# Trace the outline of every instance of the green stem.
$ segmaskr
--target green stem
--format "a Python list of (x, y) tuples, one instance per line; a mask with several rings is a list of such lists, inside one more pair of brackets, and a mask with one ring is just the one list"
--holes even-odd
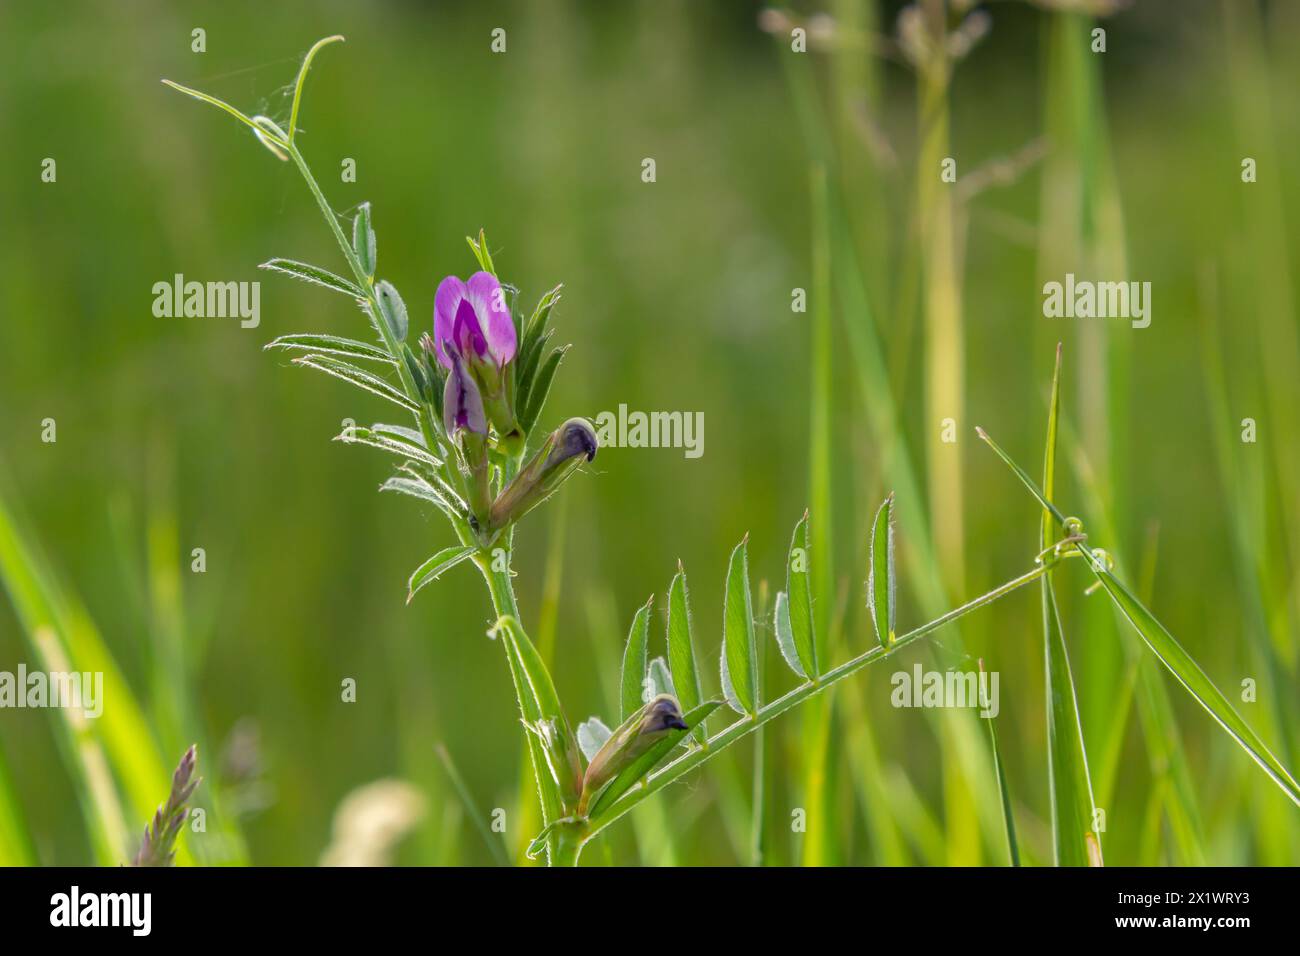
[(615, 802), (600, 819), (592, 821), (586, 839), (590, 839), (650, 795), (674, 782), (683, 775), (708, 760), (731, 744), (783, 713), (872, 663), (890, 656), (903, 647), (924, 637), (972, 611), (989, 604), (1042, 577), (1056, 562), (1045, 561), (1033, 569), (913, 630), (898, 636), (888, 648), (878, 645), (858, 656), (837, 666), (818, 678), (808, 681), (760, 709), (757, 714), (740, 719), (710, 739), (706, 747), (692, 750), (648, 777), (640, 787), (632, 790)]

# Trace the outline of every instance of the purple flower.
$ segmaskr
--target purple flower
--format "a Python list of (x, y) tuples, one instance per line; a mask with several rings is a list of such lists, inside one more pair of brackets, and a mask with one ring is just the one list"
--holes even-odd
[(481, 271), (474, 274), (465, 282), (455, 276), (447, 276), (439, 285), (435, 296), (434, 335), (438, 360), (448, 371), (454, 368), (446, 345), (453, 345), (470, 364), (491, 364), (498, 370), (515, 357), (517, 345), (515, 329), (498, 280), (490, 273)]
[(450, 343), (447, 350), (451, 361), (450, 369), (445, 386), (443, 408), (444, 425), (448, 436), (453, 437), (461, 429), (481, 435), (487, 435), (487, 424), (482, 397), (478, 387), (468, 372), (459, 349)]

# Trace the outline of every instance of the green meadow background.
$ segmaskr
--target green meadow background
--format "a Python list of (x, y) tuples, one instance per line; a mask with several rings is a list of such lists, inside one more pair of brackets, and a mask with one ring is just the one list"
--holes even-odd
[[(388, 406), (260, 349), (290, 331), (361, 335), (365, 319), (342, 298), (255, 268), (275, 255), (344, 268), (304, 184), (231, 119), (163, 87), (165, 76), (286, 122), (296, 62), (317, 37), (347, 35), (320, 55), (308, 80), (298, 141), (337, 211), (373, 203), (381, 274), (401, 289), (415, 328), (429, 328), (436, 282), (474, 269), (463, 237), (484, 227), (498, 268), (526, 306), (563, 281), (553, 325), (571, 343), (542, 424), (619, 408), (704, 413), (704, 451), (611, 448), (517, 529), (515, 567), (524, 624), (546, 650), (570, 719), (613, 715), (621, 650), (634, 609), (656, 593), (652, 653), (663, 654), (665, 591), (680, 559), (688, 573), (706, 693), (715, 694), (726, 556), (747, 532), (756, 603), (771, 608), (795, 521), (811, 505), (818, 618), (837, 661), (874, 642), (865, 606), (868, 525), (889, 490), (899, 496), (900, 631), (1027, 570), (1038, 550), (1038, 507), (973, 433), (980, 424), (1032, 472), (1039, 470), (1054, 345), (1065, 344), (1059, 499), (1292, 771), (1300, 764), (1300, 352), (1293, 272), (1300, 207), (1300, 4), (1146, 1), (1097, 19), (1106, 3), (985, 3), (988, 32), (947, 74), (911, 68), (898, 40), (900, 3), (827, 0), (772, 14), (749, 2), (79, 2), (0, 5), (0, 578), (0, 671), (59, 659), (108, 674), (104, 718), (80, 725), (54, 711), (0, 710), (0, 863), (115, 863), (128, 856), (187, 744), (198, 741), (207, 832), (184, 834), (185, 863), (314, 864), (357, 844), (394, 863), (489, 864), (517, 860), (538, 827), (515, 703), (478, 576), (464, 564), (405, 606), (407, 574), (452, 537), (440, 518), (408, 499), (375, 493), (391, 462), (330, 441), (344, 421), (394, 420)], [(1000, 673), (998, 732), (1024, 862), (1052, 862), (1039, 598), (1030, 587), (768, 725), (756, 801), (753, 742), (732, 749), (592, 843), (583, 864), (999, 864), (1008, 859), (986, 736), (973, 716), (891, 707), (890, 674), (917, 664)], [(1300, 864), (1300, 813), (1118, 621), (1081, 566), (1056, 573), (1107, 864)], [(1041, 286), (1068, 273), (1152, 283), (1152, 323), (1043, 318)], [(180, 273), (191, 281), (262, 281), (258, 329), (227, 318), (154, 318), (152, 285)], [(350, 838), (335, 813), (356, 789), (383, 780), (409, 783), (370, 791)], [(794, 685), (765, 627), (767, 697)], [(387, 853), (377, 833), (406, 822), (411, 829)], [(956, 158), (958, 183), (939, 182), (942, 158)], [(803, 25), (810, 51), (792, 53), (790, 29)], [(1106, 29), (1106, 53), (1090, 52), (1092, 27)], [(1242, 158), (1257, 160), (1257, 182), (1242, 183)], [(966, 4), (950, 3), (946, 26), (958, 29)], [(495, 27), (506, 29), (507, 53), (490, 52)], [(191, 52), (193, 28), (206, 30), (206, 53)]]

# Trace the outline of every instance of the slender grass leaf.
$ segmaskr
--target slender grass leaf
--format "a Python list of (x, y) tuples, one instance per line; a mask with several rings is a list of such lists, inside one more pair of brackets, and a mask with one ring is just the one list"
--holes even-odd
[(354, 283), (325, 269), (305, 263), (283, 258), (274, 258), (258, 266), (262, 269), (283, 273), (313, 284), (342, 293), (356, 299), (364, 299), (366, 293)]
[(263, 346), (264, 350), (276, 348), (287, 349), (299, 349), (312, 352), (339, 355), (381, 362), (395, 366), (396, 362), (390, 354), (375, 346), (351, 339), (332, 335), (302, 333), (282, 336)]
[(1045, 678), (1048, 695), (1048, 753), (1055, 863), (1059, 866), (1091, 866), (1091, 849), (1087, 839), (1092, 833), (1094, 806), (1076, 694), (1053, 589), (1045, 576), (1042, 591), (1042, 609), (1045, 634)]
[(871, 543), (871, 561), (867, 588), (869, 609), (878, 639), (882, 647), (890, 647), (895, 639), (896, 609), (896, 578), (894, 548), (893, 494), (891, 493), (880, 506), (874, 519)]
[[(782, 644), (782, 652), (790, 666), (802, 677), (815, 677), (819, 674), (813, 610), (811, 576), (809, 568), (810, 554), (810, 541), (807, 510), (793, 532), (788, 559), (787, 570), (786, 613), (789, 637), (795, 654), (795, 660), (790, 659)], [(778, 594), (778, 617), (779, 621), (781, 599)]]
[(21, 804), (12, 783), (3, 752), (0, 750), (0, 866), (8, 867), (36, 865), (37, 860), (28, 835)]
[(611, 738), (612, 730), (597, 717), (593, 716), (586, 721), (580, 723), (577, 729), (577, 739), (581, 750), (586, 760), (590, 761), (605, 743)]
[[(600, 792), (589, 809), (588, 817), (594, 821), (621, 796), (658, 765), (683, 739), (691, 730), (671, 730), (615, 777), (613, 781)], [(709, 701), (684, 714), (683, 720), (691, 729), (700, 724), (721, 704), (716, 701)]]
[(485, 814), (481, 812), (469, 789), (467, 784), (443, 742), (439, 741), (434, 745), (434, 749), (446, 772), (468, 818), (472, 821), (497, 865), (502, 866), (509, 866), (505, 843), (487, 827)]
[(729, 562), (725, 597), (722, 672), (724, 687), (730, 685), (728, 703), (740, 713), (752, 715), (756, 712), (757, 665), (752, 606), (747, 560), (747, 537), (734, 549)]
[(431, 582), (475, 553), (476, 549), (471, 546), (452, 546), (440, 550), (420, 565), (409, 578), (407, 603), (409, 604), (417, 592)]
[[(698, 668), (693, 645), (688, 585), (684, 571), (680, 566), (671, 583), (668, 596), (667, 643), (670, 670), (677, 697), (685, 713), (699, 705), (702, 696)], [(708, 736), (706, 728), (703, 722), (692, 730), (692, 735), (698, 743), (703, 744)]]
[(620, 688), (620, 719), (624, 720), (640, 708), (644, 702), (645, 682), (647, 677), (650, 612), (653, 602), (653, 594), (644, 606), (638, 609), (632, 622), (624, 652)]
[[(93, 620), (73, 595), (66, 592), (34, 549), (21, 536), (0, 499), (0, 580), (9, 594), (30, 651), (45, 672), (102, 674), (102, 701), (108, 702), (97, 719), (87, 719), (78, 708), (58, 708), (53, 715), (59, 726), (60, 750), (77, 782), (77, 790), (97, 861), (105, 865), (125, 864), (129, 839), (119, 785), (131, 820), (149, 820), (157, 806), (157, 793), (166, 791), (170, 775), (142, 709)], [(193, 864), (193, 856), (183, 842), (176, 857), (180, 864)]]
[[(1010, 865), (1018, 868), (1021, 864), (1013, 811), (1006, 776), (999, 749), (994, 718), (991, 714), (983, 718), (987, 726), (992, 758), (997, 780), (1002, 811)], [(979, 668), (981, 679), (980, 687), (984, 688), (983, 677), (985, 672), (983, 660), (979, 659)], [(981, 701), (982, 710), (990, 711), (990, 702), (986, 699)]]
[(773, 622), (775, 634), (781, 654), (787, 664), (796, 675), (804, 679), (808, 676), (799, 658), (792, 629), (791, 618), (788, 600), (785, 592), (778, 592), (775, 599)]
[[(1043, 623), (1049, 771), (1054, 856), (1057, 866), (1087, 866), (1100, 852), (1100, 844), (1087, 842), (1092, 829), (1095, 807), (1076, 693), (1050, 571), (1040, 581)], [(1051, 546), (1054, 538), (1052, 521), (1055, 510), (1050, 504), (1054, 491), (1055, 460), (1060, 404), (1061, 348), (1058, 344), (1052, 383), (1044, 458), (1042, 500), (1045, 504), (1040, 527), (1040, 547), (1045, 550)]]
[(1032, 478), (981, 428), (977, 425), (976, 430), (978, 435), (1012, 471), (1016, 475), (1031, 494), (1052, 516), (1060, 525), (1064, 526), (1067, 518), (1047, 499)]
[(294, 359), (294, 364), (319, 370), (396, 404), (413, 413), (419, 413), (419, 405), (383, 379), (339, 359), (324, 355), (311, 354)]

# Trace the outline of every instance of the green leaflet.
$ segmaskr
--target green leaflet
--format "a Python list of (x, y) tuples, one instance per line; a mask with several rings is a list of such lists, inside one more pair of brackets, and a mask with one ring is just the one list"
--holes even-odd
[(362, 270), (368, 278), (373, 279), (376, 270), (377, 258), (376, 236), (372, 225), (370, 202), (361, 203), (353, 223), (352, 245), (353, 251)]
[(334, 440), (349, 444), (359, 444), (385, 451), (398, 456), (416, 461), (435, 469), (440, 468), (444, 462), (427, 451), (422, 441), (418, 444), (408, 440), (404, 436), (400, 438), (376, 429), (357, 426), (344, 429)]
[(383, 319), (396, 342), (404, 342), (408, 334), (409, 321), (406, 307), (395, 287), (386, 280), (381, 280), (375, 287), (375, 296), (379, 304)]
[(323, 268), (289, 259), (281, 258), (274, 258), (258, 266), (262, 269), (283, 273), (299, 279), (349, 296), (356, 299), (364, 299), (366, 293), (354, 283)]
[(263, 346), (264, 350), (276, 348), (287, 349), (299, 349), (312, 352), (347, 356), (396, 365), (395, 359), (387, 352), (375, 346), (351, 339), (334, 335), (301, 333), (282, 336)]
[(810, 568), (809, 514), (806, 510), (793, 532), (787, 566), (786, 614), (788, 618), (790, 638), (799, 666), (787, 656), (787, 662), (801, 676), (816, 678), (819, 672), (816, 650), (816, 635), (814, 622)]
[(624, 720), (642, 707), (647, 672), (650, 611), (653, 603), (653, 595), (635, 614), (629, 633), (623, 658), (620, 688), (620, 720)]
[[(677, 697), (684, 711), (689, 712), (699, 705), (702, 696), (697, 662), (695, 656), (692, 636), (688, 587), (684, 571), (680, 566), (671, 583), (668, 596), (667, 642), (669, 666)], [(708, 736), (703, 721), (690, 732), (698, 743), (703, 744)]]
[(757, 666), (751, 596), (748, 574), (747, 537), (734, 549), (730, 559), (725, 594), (723, 649), (721, 666), (724, 689), (729, 688), (728, 703), (739, 713), (752, 715), (756, 712)]
[(888, 648), (895, 640), (896, 596), (896, 575), (894, 557), (893, 498), (892, 492), (880, 506), (874, 519), (870, 549), (871, 557), (868, 584), (868, 604), (878, 639), (882, 647)]
[(409, 604), (419, 590), (440, 576), (446, 571), (459, 564), (475, 553), (476, 549), (471, 546), (452, 546), (440, 550), (420, 565), (409, 578), (407, 603)]
[(612, 734), (611, 729), (595, 715), (578, 725), (577, 732), (577, 740), (585, 759), (589, 762), (610, 738)]
[(380, 487), (380, 491), (394, 491), (433, 503), (448, 517), (457, 522), (464, 520), (466, 509), (464, 502), (448, 490), (443, 490), (435, 486), (421, 476), (411, 474), (407, 476), (396, 476), (388, 479)]
[(649, 698), (661, 695), (676, 697), (675, 687), (665, 658), (661, 656), (651, 660), (648, 666), (646, 681), (646, 690)]
[(396, 388), (382, 379), (347, 362), (326, 355), (310, 354), (293, 360), (294, 364), (319, 370), (356, 386), (361, 389), (388, 400), (413, 413), (419, 413), (419, 406)]
[(774, 616), (774, 629), (780, 651), (788, 666), (800, 677), (806, 679), (808, 675), (799, 658), (792, 627), (789, 603), (785, 592), (778, 592), (775, 599)]

